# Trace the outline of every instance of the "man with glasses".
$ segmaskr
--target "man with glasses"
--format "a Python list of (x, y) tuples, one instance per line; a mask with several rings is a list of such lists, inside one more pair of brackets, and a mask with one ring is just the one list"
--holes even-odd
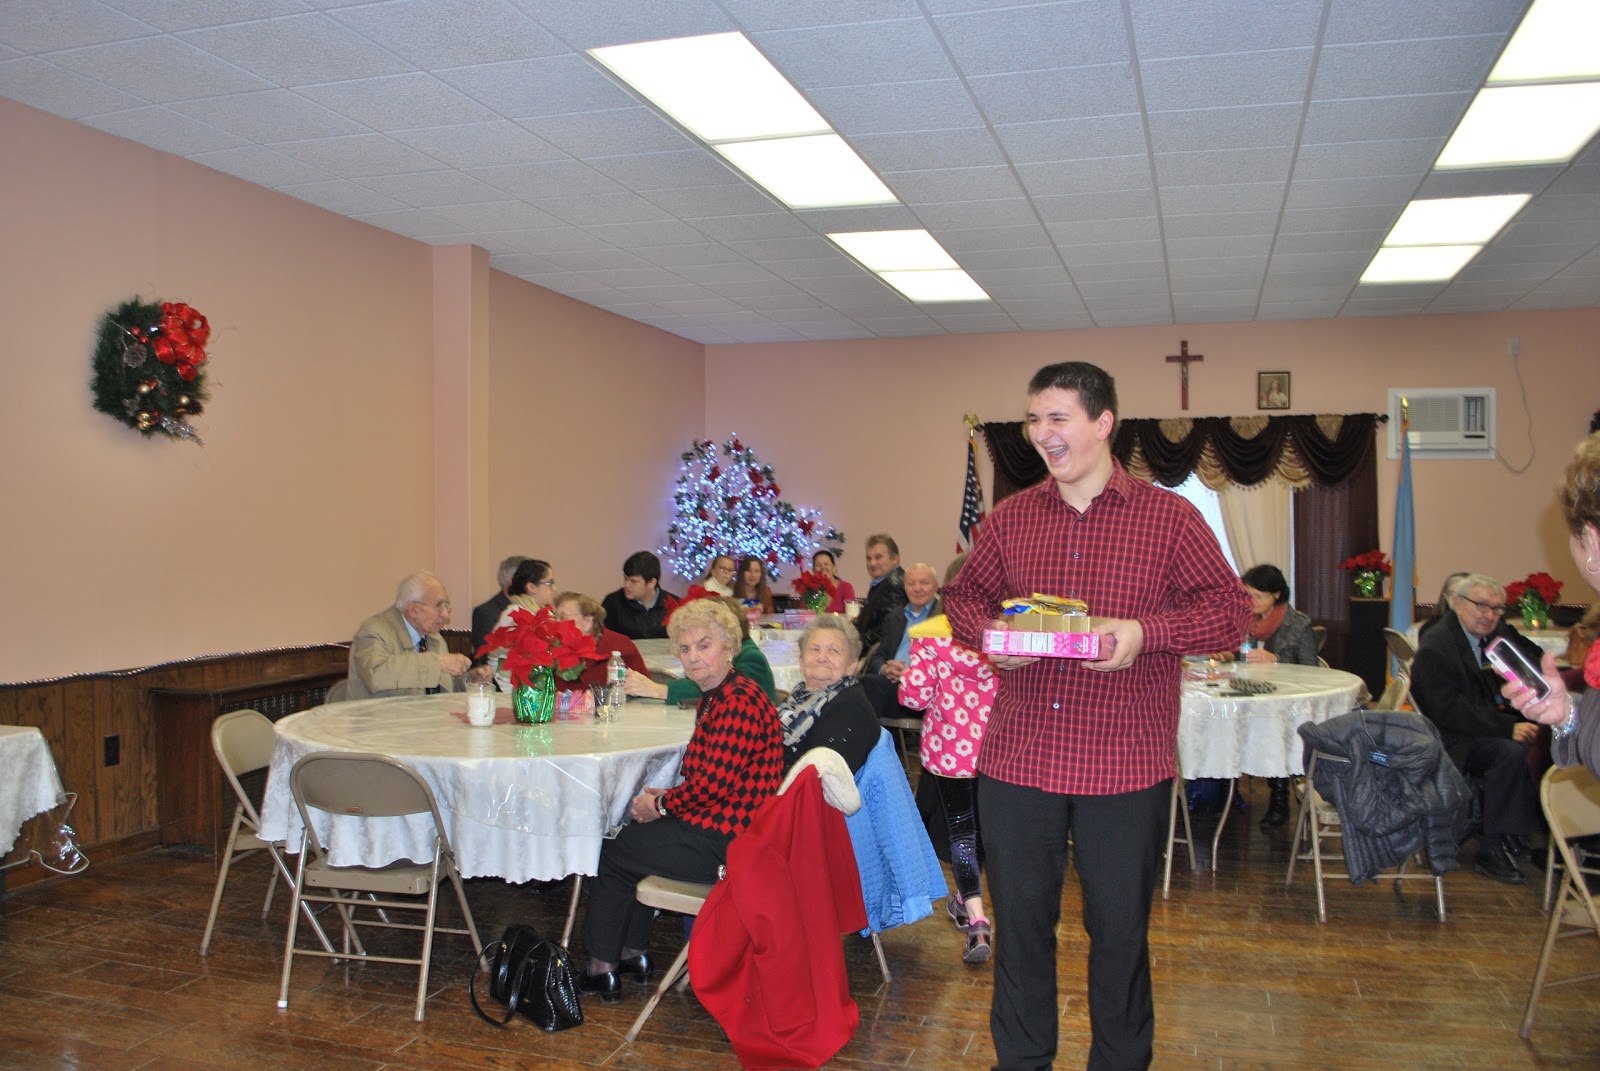
[[(394, 605), (363, 622), (353, 640), (349, 656), (348, 699), (408, 695), (461, 690), (463, 677), (469, 674), (471, 663), (467, 656), (450, 652), (439, 631), (450, 623), (451, 605), (445, 586), (431, 573), (418, 572), (404, 578), (398, 586)], [(487, 679), (487, 668), (470, 671)]]
[(1421, 712), (1439, 728), (1444, 745), (1462, 772), (1481, 783), (1482, 830), (1474, 868), (1479, 874), (1510, 885), (1524, 882), (1516, 858), (1531, 854), (1521, 839), (1541, 829), (1536, 780), (1528, 760), (1540, 727), (1521, 718), (1500, 696), (1501, 680), (1485, 659), (1483, 650), (1494, 638), (1505, 637), (1539, 665), (1542, 652), (1505, 621), (1506, 601), (1504, 588), (1489, 576), (1471, 574), (1458, 581), (1436, 624), (1422, 635), (1412, 669), (1412, 694)]

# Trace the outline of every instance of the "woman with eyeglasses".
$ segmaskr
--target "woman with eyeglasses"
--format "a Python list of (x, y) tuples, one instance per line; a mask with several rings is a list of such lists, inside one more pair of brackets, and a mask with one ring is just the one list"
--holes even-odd
[[(512, 611), (521, 608), (534, 612), (553, 603), (558, 590), (550, 563), (537, 559), (527, 559), (517, 567), (508, 590), (510, 602), (495, 625), (496, 629), (512, 624)], [(501, 669), (505, 651), (499, 650), (490, 654), (488, 664), (492, 667), (497, 685), (502, 692), (512, 691), (509, 673)]]

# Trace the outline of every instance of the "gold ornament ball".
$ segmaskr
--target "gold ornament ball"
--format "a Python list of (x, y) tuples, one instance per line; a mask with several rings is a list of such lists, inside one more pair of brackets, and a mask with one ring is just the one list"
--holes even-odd
[(152, 382), (146, 381), (139, 384), (136, 391), (141, 395), (146, 395), (152, 390), (153, 386)]
[(190, 404), (191, 400), (188, 395), (180, 394), (177, 399), (177, 404), (180, 406), (187, 406)]

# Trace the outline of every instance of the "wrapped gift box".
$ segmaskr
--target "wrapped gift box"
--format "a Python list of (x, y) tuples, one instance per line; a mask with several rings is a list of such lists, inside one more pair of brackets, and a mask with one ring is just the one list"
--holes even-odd
[[(1064, 626), (1067, 619), (1040, 615), (1023, 615), (1013, 622), (1013, 628), (1008, 630), (986, 630), (983, 634), (983, 652), (990, 654), (1086, 659), (1093, 660), (1100, 658), (1100, 637), (1098, 633), (1057, 631), (1049, 627), (1049, 623), (1056, 622)], [(1029, 625), (1040, 625), (1044, 627), (1027, 627), (1022, 624), (1022, 620), (1028, 620)]]

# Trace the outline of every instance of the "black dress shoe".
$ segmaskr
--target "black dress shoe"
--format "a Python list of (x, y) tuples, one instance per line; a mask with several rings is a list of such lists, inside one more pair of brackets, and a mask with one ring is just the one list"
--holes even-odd
[(652, 965), (650, 955), (646, 952), (630, 957), (624, 957), (619, 963), (618, 972), (632, 976), (639, 983), (649, 983), (652, 971)]
[(617, 972), (613, 970), (596, 974), (583, 973), (579, 978), (578, 987), (581, 992), (599, 996), (603, 1003), (614, 1004), (621, 1001), (621, 983)]
[(1474, 869), (1477, 873), (1500, 883), (1518, 885), (1525, 884), (1525, 878), (1512, 859), (1502, 851), (1497, 849), (1480, 849), (1475, 856)]
[(1501, 850), (1514, 861), (1523, 862), (1530, 860), (1534, 854), (1526, 840), (1522, 836), (1514, 834), (1502, 835), (1501, 842)]

